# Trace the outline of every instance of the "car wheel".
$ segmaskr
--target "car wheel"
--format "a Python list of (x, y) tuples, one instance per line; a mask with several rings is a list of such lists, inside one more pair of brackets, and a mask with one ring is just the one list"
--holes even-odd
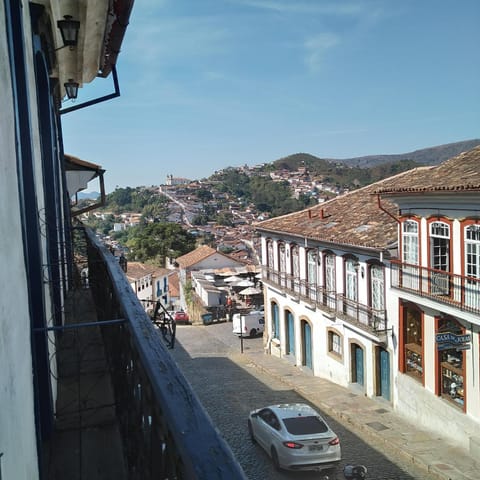
[(256, 329), (252, 329), (250, 332), (250, 337), (255, 337), (257, 333), (257, 330)]
[(250, 420), (248, 420), (248, 429), (251, 442), (255, 444), (256, 442), (256, 440), (253, 432), (253, 428)]
[(277, 452), (275, 448), (273, 447), (271, 447), (271, 456), (274, 466), (277, 471), (281, 470)]

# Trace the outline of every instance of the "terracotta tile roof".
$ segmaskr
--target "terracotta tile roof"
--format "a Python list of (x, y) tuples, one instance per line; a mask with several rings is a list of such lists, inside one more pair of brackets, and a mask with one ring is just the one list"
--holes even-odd
[[(305, 238), (338, 245), (356, 246), (377, 249), (385, 249), (397, 242), (397, 221), (378, 207), (377, 196), (372, 194), (380, 188), (384, 180), (365, 187), (339, 196), (309, 209), (270, 219), (256, 224), (256, 229), (266, 233), (288, 234), (299, 237), (299, 242), (303, 243)], [(397, 208), (393, 203), (386, 199), (382, 199), (381, 205), (392, 215), (396, 214)], [(395, 177), (399, 181), (405, 173), (401, 173)]]
[(218, 252), (213, 248), (206, 245), (202, 245), (194, 250), (182, 256), (177, 258), (176, 261), (181, 268), (187, 268), (191, 266), (196, 264), (201, 261)]
[(169, 295), (172, 297), (177, 297), (180, 295), (179, 280), (178, 274), (176, 271), (168, 276), (168, 287)]
[(127, 278), (131, 281), (133, 280), (137, 280), (148, 275), (152, 275), (159, 269), (156, 267), (138, 262), (128, 262), (127, 275), (126, 273)]
[(419, 192), (442, 192), (449, 193), (463, 191), (467, 192), (480, 190), (480, 146), (462, 153), (436, 166), (416, 169), (409, 171), (407, 175), (400, 179), (393, 177), (387, 180), (381, 185), (377, 187), (376, 193), (387, 194), (405, 194)]
[(159, 277), (166, 276), (172, 271), (168, 269), (161, 267), (156, 267), (152, 274), (156, 277)]

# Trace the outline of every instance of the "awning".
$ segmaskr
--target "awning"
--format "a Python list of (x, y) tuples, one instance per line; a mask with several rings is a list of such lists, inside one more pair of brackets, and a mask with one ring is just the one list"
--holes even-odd
[(100, 165), (94, 164), (69, 155), (65, 154), (64, 159), (68, 192), (70, 197), (71, 197), (80, 191), (86, 189), (90, 181), (97, 177), (103, 177), (105, 170), (102, 169)]
[(75, 216), (90, 210), (103, 206), (105, 202), (104, 176), (105, 170), (100, 167), (102, 166), (85, 161), (73, 156), (65, 154), (64, 159), (65, 170), (66, 174), (67, 190), (70, 198), (77, 195), (77, 193), (87, 188), (89, 182), (97, 178), (99, 179), (101, 199), (95, 204), (72, 212), (72, 216)]

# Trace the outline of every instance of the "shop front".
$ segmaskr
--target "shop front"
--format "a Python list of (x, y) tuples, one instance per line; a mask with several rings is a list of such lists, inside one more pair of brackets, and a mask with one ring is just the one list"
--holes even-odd
[(451, 402), (455, 406), (465, 411), (466, 407), (465, 358), (465, 352), (471, 348), (471, 335), (465, 333), (465, 330), (459, 322), (452, 318), (439, 318), (437, 321), (437, 330), (435, 338), (437, 353), (437, 394)]

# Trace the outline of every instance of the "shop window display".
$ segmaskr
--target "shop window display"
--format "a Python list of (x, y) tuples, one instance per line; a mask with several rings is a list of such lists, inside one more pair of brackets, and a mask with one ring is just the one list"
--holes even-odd
[[(464, 351), (456, 347), (448, 349), (442, 349), (439, 353), (441, 382), (440, 380), (441, 396), (448, 399), (458, 406), (463, 408), (465, 402), (464, 381), (465, 376), (464, 367)], [(462, 335), (463, 331), (456, 321), (446, 319), (440, 321), (438, 333), (449, 332), (458, 335)]]
[(422, 327), (421, 312), (407, 307), (404, 311), (404, 333), (405, 343), (404, 347), (405, 355), (405, 363), (406, 373), (417, 379), (421, 379), (423, 376), (423, 352)]

